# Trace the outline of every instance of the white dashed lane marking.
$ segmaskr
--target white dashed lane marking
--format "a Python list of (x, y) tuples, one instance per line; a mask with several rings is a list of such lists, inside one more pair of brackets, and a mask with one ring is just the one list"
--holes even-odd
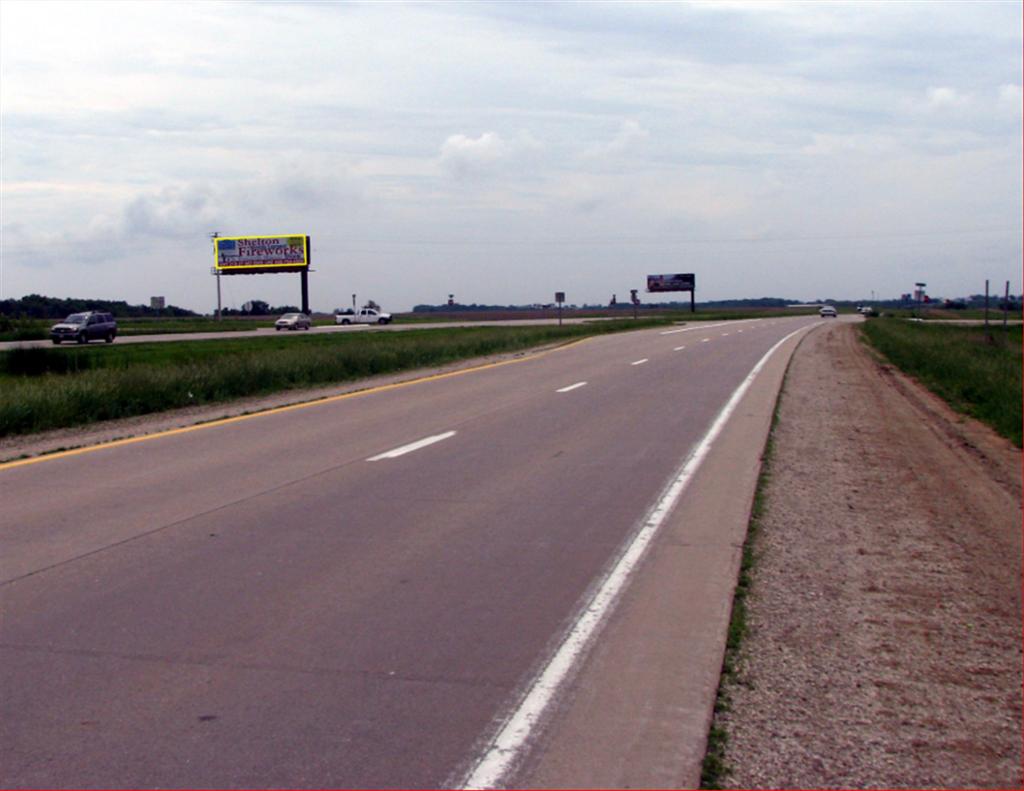
[(376, 461), (395, 458), (420, 449), (454, 436), (457, 432), (453, 430), (444, 433), (425, 438), (377, 455), (368, 458), (367, 461)]

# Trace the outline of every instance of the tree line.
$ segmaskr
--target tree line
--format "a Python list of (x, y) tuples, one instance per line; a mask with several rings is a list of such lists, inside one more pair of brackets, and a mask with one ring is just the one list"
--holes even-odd
[(49, 297), (37, 294), (31, 294), (18, 299), (0, 300), (0, 315), (15, 318), (59, 319), (76, 312), (91, 311), (102, 311), (111, 313), (116, 317), (182, 317), (199, 315), (193, 311), (175, 306), (167, 306), (159, 309), (144, 305), (131, 305), (124, 301), (93, 299)]

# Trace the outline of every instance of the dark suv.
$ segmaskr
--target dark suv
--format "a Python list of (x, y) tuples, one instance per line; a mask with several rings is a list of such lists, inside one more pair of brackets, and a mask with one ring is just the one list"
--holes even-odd
[(90, 312), (76, 313), (69, 316), (61, 322), (51, 327), (50, 334), (51, 339), (54, 344), (59, 344), (63, 341), (74, 341), (80, 344), (84, 344), (91, 340), (102, 339), (108, 343), (112, 343), (117, 333), (117, 323), (110, 313), (91, 311)]

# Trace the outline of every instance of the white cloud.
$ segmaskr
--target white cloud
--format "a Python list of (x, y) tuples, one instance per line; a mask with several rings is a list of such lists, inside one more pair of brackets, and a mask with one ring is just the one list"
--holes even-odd
[(596, 144), (586, 148), (583, 154), (586, 158), (603, 159), (615, 157), (641, 144), (651, 136), (636, 120), (626, 120), (621, 123), (619, 130), (613, 139), (609, 142)]
[(999, 90), (999, 98), (1000, 102), (1013, 108), (1020, 112), (1022, 103), (1022, 89), (1020, 84), (1003, 84)]
[(437, 160), (442, 170), (450, 176), (461, 179), (490, 176), (509, 171), (513, 168), (520, 169), (544, 149), (544, 145), (528, 132), (523, 132), (511, 140), (506, 140), (497, 132), (487, 131), (474, 138), (460, 133), (449, 136), (441, 146)]
[(968, 97), (961, 94), (953, 88), (949, 87), (933, 87), (928, 89), (927, 94), (928, 105), (933, 108), (959, 107), (965, 105), (968, 101)]
[(462, 134), (456, 134), (447, 138), (441, 147), (439, 158), (441, 166), (451, 174), (457, 176), (464, 176), (477, 174), (491, 170), (509, 154), (509, 147), (496, 132), (485, 132), (477, 138), (471, 138)]

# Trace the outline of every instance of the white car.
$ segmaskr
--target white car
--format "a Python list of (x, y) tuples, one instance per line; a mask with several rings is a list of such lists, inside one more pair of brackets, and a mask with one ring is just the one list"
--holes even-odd
[(837, 318), (837, 312), (835, 308), (831, 306), (826, 305), (821, 307), (819, 311), (820, 317), (825, 318), (829, 317), (833, 318)]

